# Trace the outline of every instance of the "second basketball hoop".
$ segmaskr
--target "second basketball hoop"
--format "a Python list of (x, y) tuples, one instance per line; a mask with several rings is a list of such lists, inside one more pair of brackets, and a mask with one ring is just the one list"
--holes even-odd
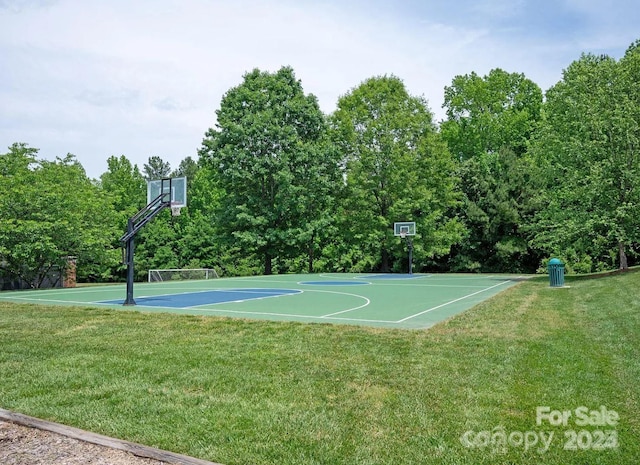
[(413, 245), (412, 241), (411, 236), (415, 236), (416, 232), (416, 226), (415, 222), (395, 222), (394, 225), (394, 236), (398, 236), (402, 239), (406, 239), (407, 243), (408, 253), (408, 274), (412, 276), (413, 270)]
[(394, 225), (394, 235), (399, 237), (404, 238), (408, 236), (414, 236), (416, 233), (416, 222), (395, 222)]

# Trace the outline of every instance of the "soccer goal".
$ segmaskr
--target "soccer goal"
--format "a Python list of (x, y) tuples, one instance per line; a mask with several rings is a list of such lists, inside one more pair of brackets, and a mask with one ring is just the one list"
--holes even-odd
[(148, 271), (148, 282), (161, 282), (168, 281), (191, 280), (199, 280), (214, 279), (219, 277), (215, 269), (205, 268), (201, 268), (197, 269), (154, 269)]

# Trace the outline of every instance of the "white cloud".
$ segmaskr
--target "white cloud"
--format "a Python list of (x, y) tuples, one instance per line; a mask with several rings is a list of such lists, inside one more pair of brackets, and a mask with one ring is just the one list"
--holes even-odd
[[(48, 159), (74, 152), (93, 178), (105, 171), (108, 156), (124, 154), (141, 168), (149, 156), (160, 155), (175, 168), (186, 155), (194, 157), (206, 130), (215, 124), (215, 111), (226, 91), (242, 82), (242, 75), (254, 68), (272, 71), (286, 65), (292, 66), (306, 91), (316, 95), (324, 112), (332, 112), (339, 97), (373, 75), (393, 74), (403, 79), (412, 94), (425, 96), (439, 119), (444, 86), (456, 75), (475, 71), (482, 75), (497, 67), (525, 74), (545, 89), (560, 78), (562, 69), (586, 50), (578, 48), (599, 41), (605, 48), (625, 48), (636, 38), (611, 25), (600, 27), (592, 33), (577, 28), (573, 37), (543, 35), (556, 30), (525, 22), (553, 20), (553, 1), (463, 0), (446, 4), (435, 1), (385, 1), (239, 0), (141, 0), (133, 2), (121, 0), (0, 0), (0, 144), (3, 148), (14, 142), (27, 142)], [(560, 9), (593, 19), (599, 12), (591, 1), (568, 0)], [(568, 31), (575, 26), (566, 22)]]

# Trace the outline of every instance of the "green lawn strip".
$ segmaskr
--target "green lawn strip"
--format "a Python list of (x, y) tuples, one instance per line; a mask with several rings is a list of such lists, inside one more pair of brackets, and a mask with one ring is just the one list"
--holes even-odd
[[(638, 388), (638, 306), (633, 293), (640, 283), (640, 274), (573, 282), (570, 289), (550, 289), (542, 280), (520, 284), (465, 313), (425, 331), (401, 331), (344, 326), (251, 321), (176, 315), (0, 303), (0, 407), (141, 443), (228, 464), (335, 464), (424, 463), (449, 464), (550, 463), (554, 464), (629, 463), (640, 454)], [(619, 412), (619, 448), (613, 451), (564, 451), (564, 428), (556, 428), (556, 440), (544, 455), (534, 449), (465, 447), (459, 438), (468, 430), (541, 431), (551, 428), (535, 426), (535, 408), (543, 404), (560, 410), (604, 405)]]
[[(494, 385), (494, 393), (488, 386), (478, 392), (480, 410), (499, 406), (499, 413), (490, 417), (491, 423), (476, 425), (475, 431), (542, 432), (555, 434), (549, 450), (543, 454), (545, 463), (610, 463), (633, 463), (638, 453), (638, 388), (632, 380), (637, 379), (638, 347), (638, 302), (631, 290), (638, 285), (638, 277), (625, 276), (609, 280), (581, 281), (569, 289), (551, 289), (540, 283), (531, 283), (508, 291), (499, 297), (500, 307), (496, 306), (497, 300), (480, 305), (471, 311), (435, 329), (451, 328), (492, 341), (490, 345), (495, 348), (499, 339), (511, 340), (499, 363), (502, 368), (504, 384)], [(573, 410), (583, 406), (596, 410), (602, 405), (619, 412), (622, 421), (615, 428), (621, 447), (615, 450), (597, 451), (569, 451), (562, 448), (571, 444), (566, 433), (585, 430), (594, 435), (594, 430), (613, 429), (606, 426), (577, 426), (574, 412), (566, 426), (536, 425), (536, 406), (548, 406), (554, 410)], [(527, 455), (522, 447), (511, 444), (504, 448), (487, 447), (479, 449), (493, 456), (487, 463), (538, 463), (541, 458), (541, 443), (534, 446)], [(486, 371), (491, 365), (489, 360), (479, 364), (477, 370)], [(478, 412), (478, 424), (484, 419)], [(495, 392), (500, 392), (496, 403)]]

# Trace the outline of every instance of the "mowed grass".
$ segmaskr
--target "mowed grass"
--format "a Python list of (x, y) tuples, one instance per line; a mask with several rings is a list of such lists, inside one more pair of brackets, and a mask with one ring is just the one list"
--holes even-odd
[[(104, 434), (226, 464), (540, 464), (637, 464), (640, 450), (640, 272), (616, 276), (567, 282), (569, 289), (551, 289), (543, 278), (522, 283), (458, 316), (425, 331), (406, 331), (347, 326), (256, 321), (85, 308), (72, 308), (0, 303), (0, 407)], [(615, 424), (581, 426), (576, 423), (575, 409), (599, 410), (603, 407), (620, 415)], [(573, 412), (566, 425), (536, 424), (536, 407)], [(548, 449), (531, 441), (542, 433), (553, 434)], [(507, 437), (506, 443), (482, 442), (502, 431)], [(575, 450), (564, 450), (572, 446), (571, 432), (580, 439)], [(603, 443), (599, 430), (610, 440)]]

